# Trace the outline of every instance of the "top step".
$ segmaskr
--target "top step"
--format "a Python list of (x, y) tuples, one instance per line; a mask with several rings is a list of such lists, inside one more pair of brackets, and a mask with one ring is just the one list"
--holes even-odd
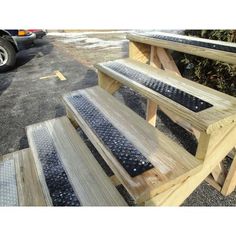
[(127, 39), (131, 41), (143, 43), (149, 45), (157, 46), (159, 47), (173, 50), (190, 54), (221, 61), (233, 64), (236, 64), (236, 43), (225, 42), (216, 40), (205, 39), (196, 37), (187, 36), (155, 31), (157, 32), (139, 33), (131, 33), (127, 35)]
[(119, 60), (96, 64), (96, 68), (100, 71), (123, 84), (128, 86), (137, 91), (142, 95), (165, 107), (171, 111), (173, 111), (200, 131), (206, 132), (208, 134), (224, 126), (236, 121), (236, 98), (184, 78), (171, 72), (165, 71), (161, 69), (152, 67), (143, 63), (130, 59), (121, 59)]

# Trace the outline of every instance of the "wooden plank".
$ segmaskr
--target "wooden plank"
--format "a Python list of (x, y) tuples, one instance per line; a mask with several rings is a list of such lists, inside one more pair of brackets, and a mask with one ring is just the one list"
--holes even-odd
[[(136, 34), (128, 34), (126, 38), (130, 40), (133, 42), (137, 42), (145, 44), (150, 45), (156, 46), (161, 48), (165, 48), (177, 51), (186, 53), (203, 57), (215, 60), (218, 60), (234, 64), (236, 63), (236, 53), (229, 52), (221, 50), (212, 49), (204, 47), (186, 44), (180, 42), (176, 42), (159, 39), (156, 39)], [(160, 35), (171, 37), (178, 37), (181, 41), (181, 39), (188, 40), (193, 40), (198, 42), (209, 43), (215, 45), (222, 45), (235, 48), (236, 44), (234, 43), (225, 42), (214, 40), (205, 39), (196, 37), (185, 36), (161, 32), (158, 32), (159, 36)]]
[(177, 184), (171, 187), (167, 190), (163, 192), (162, 192), (154, 197), (145, 202), (145, 206), (160, 206), (173, 192), (181, 186), (181, 183), (180, 183), (178, 184)]
[(157, 55), (164, 69), (165, 70), (176, 73), (176, 75), (180, 75), (181, 77), (181, 74), (172, 57), (165, 49), (158, 47), (157, 46), (156, 51)]
[(155, 46), (151, 46), (150, 59), (150, 65), (156, 68), (161, 68), (162, 66), (157, 54), (157, 48)]
[[(196, 172), (201, 168), (201, 163), (197, 160), (183, 148), (167, 137), (162, 133), (150, 125), (143, 119), (123, 104), (116, 100), (115, 98), (105, 91), (98, 87), (94, 87), (84, 90), (76, 91), (64, 96), (63, 98), (68, 109), (72, 111), (77, 121), (90, 140), (99, 152), (121, 182), (133, 198), (139, 203), (140, 203), (161, 192), (168, 188), (174, 184), (179, 182)], [(151, 161), (155, 168), (145, 172), (141, 175), (134, 177), (130, 177), (129, 175), (99, 139), (69, 101), (68, 96), (78, 95), (81, 94), (89, 99), (99, 110), (127, 139), (131, 141), (136, 148), (148, 159)]]
[(44, 206), (51, 205), (51, 202), (47, 199), (46, 199), (41, 186), (32, 154), (30, 150), (31, 149), (25, 149), (20, 151), (13, 153), (13, 155), (15, 162), (16, 174), (18, 191), (19, 201), (20, 206)]
[(107, 91), (112, 94), (114, 93), (120, 88), (121, 84), (121, 83), (116, 80), (115, 80), (103, 73), (99, 71), (98, 72), (98, 84), (99, 86)]
[(212, 150), (211, 151), (205, 159), (203, 167), (199, 172), (194, 175), (193, 175), (184, 181), (179, 188), (178, 188), (162, 203), (160, 204), (163, 206), (178, 206), (183, 203), (183, 202), (196, 188), (213, 170), (224, 158), (227, 154), (235, 145), (236, 144), (236, 140), (231, 137), (236, 137), (236, 126), (223, 136), (223, 141)]
[(32, 135), (34, 130), (42, 127), (46, 127), (52, 138), (56, 149), (59, 154), (62, 163), (73, 188), (79, 199), (80, 203), (84, 206), (105, 206), (110, 205), (112, 206), (127, 205), (125, 201), (100, 166), (88, 148), (77, 133), (70, 122), (66, 117), (62, 117), (27, 127), (27, 134), (30, 146), (32, 150), (34, 157), (38, 159), (38, 153), (35, 145), (33, 136)]
[(157, 113), (158, 105), (154, 102), (153, 102), (149, 99), (147, 99), (147, 106), (146, 115), (146, 119), (148, 122), (150, 124), (155, 127), (156, 125)]
[(235, 190), (236, 184), (236, 155), (235, 155), (231, 165), (228, 173), (225, 180), (221, 193), (226, 196), (230, 194)]
[(221, 186), (223, 186), (224, 182), (226, 178), (225, 168), (224, 167), (222, 162), (220, 163), (216, 166), (212, 172), (212, 175), (215, 181)]
[(204, 180), (218, 191), (221, 192), (222, 187), (220, 186), (222, 185), (218, 185), (220, 184), (216, 182), (212, 176), (213, 175), (210, 175)]
[(144, 96), (159, 104), (161, 108), (164, 107), (170, 111), (174, 113), (185, 120), (198, 130), (208, 133), (208, 134), (225, 126), (229, 125), (234, 122), (236, 122), (236, 98), (212, 89), (197, 83), (168, 72), (164, 71), (160, 69), (151, 67), (142, 63), (129, 59), (122, 59), (116, 61), (132, 68), (158, 80), (168, 84), (196, 97), (198, 97), (207, 102), (208, 102), (214, 106), (199, 112), (194, 112), (177, 103), (154, 91), (110, 69), (101, 63), (96, 66), (99, 70), (113, 78), (137, 91)]
[(63, 81), (67, 80), (63, 74), (58, 70), (57, 70), (54, 72), (57, 77), (61, 80)]
[(149, 62), (150, 58), (150, 54), (151, 48), (149, 45), (146, 45), (141, 43), (133, 42), (129, 42), (129, 58), (131, 58), (140, 62), (145, 63)]

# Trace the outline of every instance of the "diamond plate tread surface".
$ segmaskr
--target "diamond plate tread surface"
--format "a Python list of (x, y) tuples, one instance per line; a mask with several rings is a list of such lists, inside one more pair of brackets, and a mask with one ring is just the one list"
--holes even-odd
[(139, 175), (148, 170), (154, 166), (135, 148), (132, 143), (123, 136), (108, 120), (85, 96), (81, 95), (69, 96), (68, 99), (75, 108), (80, 114), (86, 122), (110, 151), (128, 173), (132, 177)]
[(51, 136), (46, 127), (41, 127), (34, 130), (32, 134), (38, 154), (42, 167), (48, 189), (54, 206), (79, 206), (80, 203), (71, 185), (67, 175), (60, 160), (59, 155), (54, 145), (53, 140)]
[(18, 206), (19, 204), (18, 199), (17, 186), (16, 177), (14, 160), (12, 159), (7, 159), (9, 160), (4, 160), (0, 162), (0, 206)]
[(216, 50), (229, 52), (232, 53), (236, 53), (236, 47), (232, 47), (224, 45), (214, 44), (215, 43), (201, 42), (196, 40), (190, 39), (186, 39), (180, 38), (177, 36), (170, 36), (158, 34), (152, 33), (140, 33), (140, 35), (141, 35), (152, 38), (169, 41), (179, 43), (185, 44), (202, 47)]
[(123, 64), (118, 62), (108, 62), (103, 64), (106, 67), (113, 70), (118, 73), (129, 78), (130, 79), (138, 83), (143, 85), (152, 90), (174, 101), (188, 109), (194, 112), (199, 112), (204, 110), (213, 106), (213, 105), (201, 99), (189, 94), (163, 82), (151, 77), (146, 75)]

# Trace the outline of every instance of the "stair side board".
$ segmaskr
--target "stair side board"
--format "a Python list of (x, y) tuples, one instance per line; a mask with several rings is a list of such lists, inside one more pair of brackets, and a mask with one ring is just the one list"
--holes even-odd
[[(152, 196), (158, 193), (180, 181), (186, 178), (190, 175), (197, 172), (201, 167), (202, 162), (196, 159), (183, 148), (179, 146), (163, 134), (147, 123), (140, 117), (123, 104), (118, 101), (112, 96), (104, 90), (97, 86), (84, 90), (80, 90), (64, 95), (63, 99), (68, 111), (73, 114), (75, 119), (97, 149), (125, 187), (136, 201), (141, 201), (141, 199)], [(82, 94), (88, 98), (99, 110), (127, 139), (131, 141), (134, 145), (156, 168), (147, 171), (142, 174), (131, 178), (118, 161), (114, 158), (112, 154), (104, 145), (90, 128), (88, 124), (84, 120), (70, 102), (68, 98), (71, 96), (77, 96), (78, 94)], [(168, 146), (174, 147), (172, 149), (168, 148)], [(156, 148), (158, 144), (160, 148)]]
[(153, 78), (157, 80), (170, 85), (185, 92), (201, 99), (213, 105), (213, 107), (208, 108), (200, 112), (194, 112), (190, 110), (170, 99), (125, 76), (107, 67), (105, 63), (100, 63), (95, 66), (100, 71), (123, 84), (124, 84), (135, 90), (144, 96), (174, 112), (178, 115), (186, 120), (199, 130), (207, 133), (211, 133), (216, 130), (224, 126), (230, 125), (232, 122), (236, 122), (236, 98), (189, 80), (182, 77), (178, 76), (173, 73), (149, 66), (131, 59), (121, 59), (115, 61)]
[[(46, 127), (52, 137), (61, 162), (73, 188), (82, 206), (124, 206), (128, 205), (97, 162), (88, 148), (79, 136), (67, 117), (62, 117), (29, 126), (26, 128), (30, 146), (32, 149), (34, 156), (37, 160), (39, 172), (43, 175), (42, 167), (38, 159), (38, 155), (32, 135), (33, 129), (40, 127)], [(40, 180), (46, 184), (44, 177)]]
[[(236, 47), (235, 43), (219, 41), (220, 40), (212, 40), (189, 36), (183, 35), (172, 34), (163, 32), (156, 32), (154, 33), (161, 36), (161, 38), (157, 38), (151, 37), (147, 35), (142, 34), (134, 33), (127, 34), (127, 39), (133, 42), (137, 42), (145, 44), (173, 50), (185, 53), (203, 57), (208, 58), (213, 60), (217, 60), (225, 62), (232, 64), (236, 64), (236, 52), (235, 54)], [(177, 40), (168, 40), (168, 38), (173, 39)]]

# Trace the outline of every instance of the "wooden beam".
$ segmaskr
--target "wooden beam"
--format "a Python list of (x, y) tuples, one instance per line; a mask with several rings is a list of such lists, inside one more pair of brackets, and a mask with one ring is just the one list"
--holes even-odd
[(221, 193), (226, 196), (232, 193), (234, 190), (236, 186), (236, 153), (233, 160), (233, 161), (231, 165), (228, 173), (223, 186)]
[(153, 67), (159, 68), (163, 67), (161, 65), (161, 63), (158, 57), (157, 52), (157, 48), (155, 46), (151, 46), (150, 59), (150, 65)]
[(213, 170), (224, 158), (227, 154), (236, 144), (236, 140), (231, 137), (236, 137), (236, 127), (232, 129), (227, 133), (223, 136), (223, 141), (212, 150), (211, 151), (205, 159), (202, 170), (197, 173), (197, 174), (190, 176), (187, 180), (183, 182), (180, 187), (173, 192), (161, 205), (164, 206), (178, 206), (183, 203), (183, 202), (196, 188)]
[(170, 71), (176, 73), (176, 74), (181, 76), (181, 74), (172, 57), (164, 48), (156, 47), (156, 52), (159, 59), (162, 65), (165, 70)]
[(222, 162), (220, 163), (216, 166), (212, 172), (212, 175), (215, 181), (221, 186), (223, 186), (224, 182), (226, 178), (225, 168), (224, 167)]
[(101, 88), (105, 89), (108, 92), (112, 94), (116, 92), (121, 86), (121, 83), (105, 74), (100, 71), (98, 71), (98, 84)]
[(155, 127), (156, 125), (157, 113), (158, 105), (156, 103), (149, 99), (147, 99), (147, 106), (146, 115), (146, 119), (148, 122), (150, 124)]
[(216, 182), (212, 176), (213, 175), (209, 175), (205, 180), (205, 181), (218, 191), (220, 192), (222, 188), (221, 185), (218, 185), (220, 184)]

